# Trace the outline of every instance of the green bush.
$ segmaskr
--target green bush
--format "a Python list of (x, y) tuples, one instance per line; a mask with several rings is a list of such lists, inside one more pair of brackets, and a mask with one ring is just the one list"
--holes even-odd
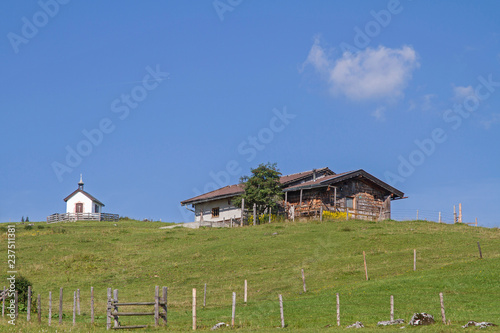
[[(28, 298), (28, 287), (33, 285), (32, 284), (27, 278), (26, 278), (22, 276), (18, 276), (16, 279), (15, 284), (15, 288), (18, 293), (18, 297), (19, 311), (22, 312), (26, 312), (27, 310)], [(36, 297), (33, 297), (35, 294), (32, 287), (32, 293), (31, 306), (32, 312), (36, 312)]]

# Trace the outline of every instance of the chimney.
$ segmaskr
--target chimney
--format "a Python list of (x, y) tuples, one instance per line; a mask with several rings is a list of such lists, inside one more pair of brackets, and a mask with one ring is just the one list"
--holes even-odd
[(316, 179), (316, 169), (314, 169), (312, 170), (313, 174), (313, 181), (317, 180)]

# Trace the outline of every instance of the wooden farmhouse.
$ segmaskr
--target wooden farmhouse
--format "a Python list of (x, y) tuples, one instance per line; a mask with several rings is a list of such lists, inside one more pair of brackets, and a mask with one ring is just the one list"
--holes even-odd
[(78, 188), (70, 194), (63, 200), (66, 202), (66, 214), (53, 214), (47, 217), (47, 222), (52, 222), (72, 220), (72, 221), (81, 220), (118, 220), (119, 218), (118, 214), (103, 213), (104, 204), (93, 196), (84, 191), (84, 185), (82, 175), (80, 175), (80, 180), (78, 184)]
[[(368, 173), (362, 169), (338, 174), (327, 168), (321, 168), (294, 174), (284, 175), (280, 179), (283, 189), (283, 201), (278, 205), (287, 218), (310, 216), (318, 216), (321, 211), (333, 211), (348, 212), (350, 217), (359, 219), (374, 220), (383, 220), (391, 218), (391, 201), (404, 198), (404, 193)], [(182, 201), (181, 206), (191, 206), (195, 214), (195, 222), (218, 222), (231, 220), (241, 222), (242, 210), (232, 205), (232, 199), (244, 192), (244, 184), (237, 184), (228, 186)]]

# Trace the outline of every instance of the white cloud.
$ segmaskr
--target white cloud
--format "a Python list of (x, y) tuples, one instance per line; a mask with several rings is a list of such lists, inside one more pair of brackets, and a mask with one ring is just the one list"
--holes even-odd
[(412, 76), (413, 70), (419, 66), (416, 53), (412, 47), (404, 46), (399, 49), (393, 49), (380, 46), (376, 49), (369, 48), (356, 53), (345, 52), (340, 59), (330, 59), (321, 45), (319, 39), (316, 38), (307, 58), (303, 66), (310, 64), (325, 78), (329, 85), (329, 90), (335, 95), (343, 95), (352, 100), (382, 99), (384, 98), (392, 100), (402, 96), (403, 92)]
[(490, 129), (493, 124), (495, 124), (500, 123), (500, 115), (499, 113), (495, 113), (491, 115), (490, 119), (481, 121), (481, 125), (483, 125), (486, 130)]
[(316, 37), (306, 60), (303, 65), (302, 69), (308, 64), (312, 64), (317, 71), (322, 72), (327, 71), (330, 65), (327, 57), (324, 50), (320, 44), (319, 38)]
[(455, 102), (459, 103), (463, 102), (464, 99), (469, 96), (473, 96), (474, 95), (474, 91), (473, 87), (471, 85), (467, 86), (453, 86), (453, 90), (454, 94), (453, 99)]
[(373, 111), (371, 115), (375, 117), (377, 120), (381, 121), (385, 120), (385, 114), (386, 108), (382, 106), (378, 106), (376, 110)]
[(437, 95), (433, 94), (427, 94), (423, 96), (422, 97), (422, 105), (421, 107), (423, 111), (428, 111), (434, 109), (434, 101), (437, 97)]

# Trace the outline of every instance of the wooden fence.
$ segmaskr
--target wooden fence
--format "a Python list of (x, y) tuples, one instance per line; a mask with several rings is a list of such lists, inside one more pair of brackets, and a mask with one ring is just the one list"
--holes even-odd
[[(159, 296), (159, 286), (155, 286), (154, 302), (124, 302), (120, 303), (118, 297), (118, 289), (113, 290), (113, 297), (111, 297), (111, 288), (108, 288), (107, 295), (108, 295), (107, 308), (107, 330), (111, 329), (111, 321), (115, 322), (114, 323), (113, 329), (128, 329), (145, 328), (149, 325), (122, 326), (119, 320), (120, 316), (154, 316), (155, 327), (159, 325), (159, 317), (163, 319), (165, 326), (167, 323), (167, 287), (162, 287), (162, 297)], [(119, 312), (119, 307), (125, 307), (127, 306), (154, 306), (153, 312)], [(160, 306), (163, 312), (160, 314)]]
[(85, 220), (108, 221), (115, 221), (119, 220), (119, 214), (103, 213), (68, 213), (60, 214), (57, 213), (47, 216), (47, 223), (53, 223), (63, 221), (72, 221)]
[[(147, 328), (149, 325), (143, 325), (125, 326), (120, 324), (120, 317), (135, 316), (154, 316), (154, 326), (159, 327), (161, 317), (165, 327), (167, 324), (167, 287), (162, 288), (163, 294), (161, 298), (159, 294), (159, 286), (155, 286), (154, 302), (119, 302), (117, 289), (113, 290), (113, 295), (110, 287), (107, 291), (108, 295), (106, 329), (132, 329)], [(192, 330), (197, 330), (198, 326), (197, 319), (197, 297), (196, 288), (194, 288), (191, 306), (192, 308)], [(118, 308), (127, 306), (154, 306), (153, 312), (120, 312)], [(281, 293), (276, 300), (276, 308), (279, 308), (281, 329), (286, 327), (284, 306), (285, 302)], [(352, 308), (352, 303), (340, 302), (340, 294), (336, 292), (336, 325), (341, 326), (341, 305), (347, 305)], [(74, 290), (73, 295), (73, 327), (75, 323), (76, 314), (80, 314), (80, 293)], [(450, 323), (446, 321), (443, 292), (436, 296), (436, 303), (439, 301), (441, 313), (441, 321), (446, 325)], [(236, 293), (232, 291), (231, 322), (231, 328), (235, 328), (236, 306)], [(402, 324), (401, 318), (394, 321), (394, 295), (390, 295), (390, 322), (393, 324)], [(37, 323), (42, 324), (42, 316), (41, 297), (39, 293), (36, 300), (37, 312)], [(30, 287), (28, 293), (28, 307), (26, 317), (27, 322), (31, 321), (32, 310), (30, 304), (32, 296)], [(49, 293), (48, 325), (51, 326), (52, 311), (51, 304), (51, 293)], [(62, 312), (62, 292), (63, 288), (61, 288), (61, 297), (59, 307), (59, 324), (62, 324), (63, 313)], [(91, 302), (91, 325), (94, 325), (94, 318), (93, 287), (91, 293), (92, 297)], [(5, 300), (2, 296), (2, 317), (5, 317)], [(206, 290), (205, 288), (203, 307), (205, 308), (206, 296)], [(222, 323), (218, 323), (214, 327), (219, 327), (223, 324), (229, 326), (228, 324)], [(245, 279), (245, 305), (246, 303), (246, 290), (247, 284)], [(17, 319), (19, 315), (16, 307), (15, 319)], [(335, 318), (332, 306), (332, 315), (327, 318)], [(303, 279), (305, 280), (303, 270), (301, 270)], [(305, 290), (305, 281), (301, 289)], [(278, 322), (278, 317), (276, 317), (276, 325)], [(295, 300), (287, 300), (292, 303)], [(334, 299), (331, 303), (335, 304)], [(228, 314), (229, 312), (229, 303), (228, 305)]]
[[(118, 289), (114, 290), (112, 295), (112, 288), (107, 288), (107, 298), (106, 329), (122, 329), (145, 328), (149, 325), (123, 326), (120, 322), (120, 317), (137, 316), (152, 316), (154, 319), (154, 326), (159, 326), (161, 317), (163, 324), (167, 326), (167, 315), (168, 311), (167, 302), (167, 287), (162, 287), (162, 296), (160, 297), (159, 291), (159, 286), (156, 286), (153, 301), (147, 302), (120, 302), (118, 296)], [(0, 290), (0, 298), (2, 301), (2, 317), (9, 316), (15, 311), (14, 317), (18, 319), (19, 313), (17, 291), (15, 294), (15, 310), (11, 310), (11, 301), (9, 301), (7, 296), (8, 292), (4, 285), (2, 292)], [(73, 292), (72, 322), (74, 327), (76, 324), (76, 316), (80, 314), (80, 290), (78, 289)], [(301, 277), (301, 283), (296, 286), (302, 295), (310, 294), (312, 298), (317, 297), (314, 292), (312, 294), (306, 287), (306, 279), (307, 275), (304, 269), (300, 269), (300, 276), (297, 270), (297, 277)], [(130, 312), (120, 311), (120, 307), (126, 307), (129, 306), (146, 306), (153, 307), (153, 311), (143, 312)], [(197, 330), (197, 318), (196, 314), (197, 308), (196, 289), (193, 289), (192, 310), (193, 325), (192, 329)], [(32, 302), (32, 289), (29, 285), (27, 296), (27, 310), (26, 319), (29, 323), (32, 319), (31, 316), (33, 310), (31, 306)], [(280, 310), (281, 327), (286, 327), (285, 320), (284, 299), (280, 293), (279, 300), (276, 305)], [(359, 265), (364, 265), (364, 278), (367, 282), (370, 280), (368, 275), (369, 265), (365, 251), (363, 251), (363, 258), (359, 260)], [(90, 324), (95, 325), (94, 316), (94, 290), (91, 286), (90, 293)], [(42, 324), (42, 306), (41, 296), (39, 293), (36, 299), (37, 319), (38, 323)], [(232, 296), (231, 327), (235, 328), (236, 302), (236, 293), (232, 291)], [(59, 324), (63, 324), (63, 288), (60, 288), (59, 295)], [(443, 293), (439, 293), (439, 298), (442, 320), (443, 323), (447, 323), (445, 314)], [(340, 326), (340, 300), (339, 293), (336, 293), (336, 311), (337, 325)], [(52, 313), (52, 292), (49, 292), (48, 302), (49, 306), (48, 311), (48, 325), (51, 326)], [(248, 300), (248, 283), (246, 279), (241, 283), (244, 287), (244, 303), (247, 304)], [(390, 307), (391, 321), (394, 321), (394, 295), (390, 295)], [(417, 271), (417, 251), (413, 248), (413, 271)], [(203, 308), (206, 308), (207, 292), (207, 286), (206, 283), (204, 287), (203, 304)], [(481, 260), (483, 256), (479, 242), (477, 242), (479, 257)], [(436, 304), (438, 299), (436, 296)], [(333, 319), (333, 312), (331, 316)]]

